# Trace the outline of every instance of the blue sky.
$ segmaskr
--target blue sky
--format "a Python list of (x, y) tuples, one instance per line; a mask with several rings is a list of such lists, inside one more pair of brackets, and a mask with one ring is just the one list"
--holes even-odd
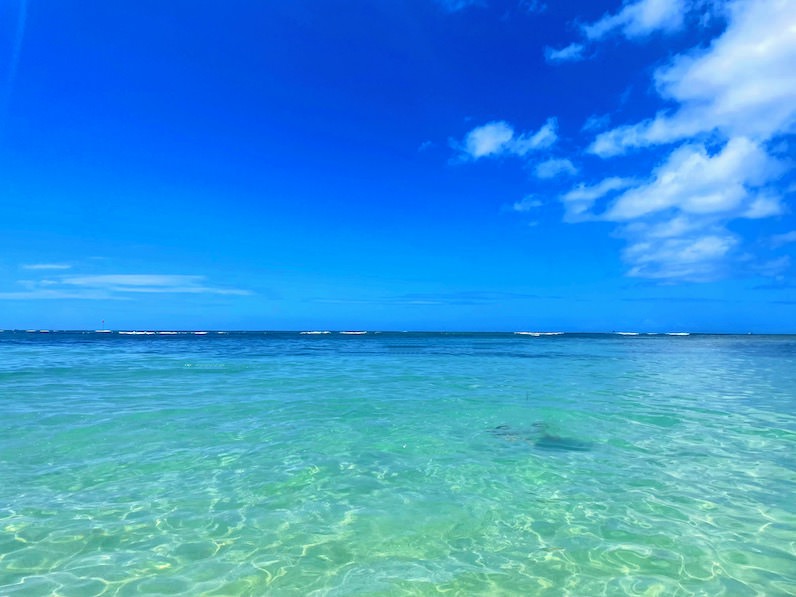
[(796, 242), (794, 144), (796, 122), (796, 4), (788, 0), (663, 0), (558, 2), (533, 0), (292, 1), (288, 2), (128, 2), (12, 0), (0, 5), (0, 328), (159, 329), (343, 329), (796, 332)]

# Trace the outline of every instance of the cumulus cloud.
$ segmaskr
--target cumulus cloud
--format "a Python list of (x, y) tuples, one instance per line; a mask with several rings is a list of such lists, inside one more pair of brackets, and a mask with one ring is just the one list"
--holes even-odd
[[(728, 228), (732, 220), (759, 219), (782, 215), (787, 211), (777, 184), (793, 165), (773, 156), (770, 149), (779, 139), (796, 131), (796, 3), (788, 0), (739, 0), (726, 3), (727, 28), (708, 45), (676, 56), (654, 73), (655, 88), (660, 98), (673, 106), (641, 122), (616, 127), (596, 135), (588, 151), (604, 159), (649, 147), (675, 145), (648, 176), (602, 203), (603, 209), (594, 209), (599, 197), (578, 199), (573, 191), (561, 198), (570, 221), (597, 219), (621, 224), (617, 232), (629, 242), (623, 254), (630, 275), (669, 280), (709, 281), (727, 274), (734, 266), (759, 275), (772, 275), (790, 264), (782, 257), (761, 264), (743, 248), (743, 239)], [(676, 26), (678, 17), (664, 18), (664, 10), (656, 21)], [(600, 28), (586, 32), (594, 39), (604, 34)], [(605, 27), (620, 20), (604, 20)], [(783, 246), (772, 238), (771, 247)]]
[(588, 43), (593, 43), (613, 34), (620, 34), (629, 39), (639, 40), (657, 32), (671, 33), (682, 29), (687, 15), (693, 4), (685, 0), (638, 0), (634, 2), (627, 2), (619, 12), (614, 14), (606, 14), (596, 22), (581, 24), (579, 28), (584, 42), (574, 42), (560, 49), (546, 47), (544, 51), (546, 60), (552, 63), (560, 63), (584, 60)]
[(752, 2), (737, 1), (729, 5), (730, 20), (727, 29), (708, 48), (677, 56), (668, 64), (655, 73), (656, 89), (662, 98), (676, 102), (679, 106), (672, 112), (663, 111), (651, 119), (613, 129), (597, 136), (589, 150), (602, 158), (621, 154), (632, 148), (675, 142), (715, 130), (727, 137), (742, 136), (764, 141), (778, 134), (793, 133), (796, 125), (796, 42), (796, 4), (790, 0), (756, 0)]
[[(722, 32), (689, 51), (673, 55), (653, 73), (654, 89), (662, 109), (648, 111), (647, 118), (611, 126), (608, 116), (591, 117), (581, 131), (594, 136), (585, 151), (603, 159), (653, 149), (656, 165), (650, 169), (647, 160), (616, 160), (615, 172), (628, 171), (632, 176), (608, 176), (591, 183), (580, 183), (561, 195), (565, 222), (603, 221), (616, 224), (615, 233), (627, 241), (623, 254), (630, 275), (669, 281), (707, 281), (740, 271), (757, 275), (772, 275), (790, 265), (784, 256), (758, 260), (744, 245), (743, 235), (734, 231), (733, 222), (782, 216), (788, 213), (783, 185), (794, 173), (788, 144), (796, 130), (796, 1), (784, 0), (629, 0), (617, 11), (580, 27), (581, 39), (561, 49), (545, 48), (548, 62), (580, 60), (591, 46), (612, 35), (638, 40), (656, 32), (672, 33), (718, 12), (727, 23)], [(537, 148), (543, 133), (519, 135), (502, 120), (472, 130), (458, 148), (463, 160), (502, 155), (527, 155), (533, 137)], [(536, 165), (535, 174), (541, 178), (577, 174), (571, 161), (551, 158)], [(795, 241), (796, 232), (771, 237), (768, 248), (775, 249)], [(515, 203), (515, 211), (530, 211), (534, 199)], [(554, 120), (548, 130), (551, 146), (556, 138)]]
[(452, 141), (452, 146), (458, 150), (458, 158), (462, 160), (474, 160), (484, 157), (504, 155), (524, 156), (532, 152), (548, 148), (557, 141), (557, 122), (555, 118), (549, 118), (539, 130), (533, 133), (516, 134), (512, 126), (504, 121), (494, 121), (475, 128), (469, 131), (462, 142)]
[[(693, 143), (678, 147), (653, 171), (647, 180), (630, 184), (624, 179), (608, 178), (591, 187), (580, 186), (561, 197), (570, 221), (603, 220), (621, 224), (618, 234), (629, 242), (622, 255), (629, 266), (628, 275), (660, 279), (678, 279), (694, 281), (710, 281), (726, 274), (733, 257), (739, 258), (740, 238), (726, 229), (729, 221), (737, 219), (757, 219), (782, 214), (785, 210), (781, 197), (768, 185), (782, 173), (783, 164), (767, 154), (761, 145), (751, 140), (739, 137), (730, 140), (712, 155), (703, 144)], [(596, 200), (608, 198), (606, 207), (602, 210), (595, 209)]]
[(554, 158), (542, 162), (536, 165), (534, 172), (538, 178), (547, 179), (554, 178), (560, 176), (569, 176), (574, 175), (579, 171), (569, 159), (561, 158)]
[(592, 40), (598, 40), (612, 33), (617, 31), (629, 38), (637, 38), (646, 36), (656, 31), (672, 32), (682, 28), (686, 11), (688, 7), (684, 0), (639, 0), (625, 4), (621, 11), (615, 14), (607, 14), (595, 23), (583, 25), (582, 30), (586, 38)]
[(585, 45), (575, 42), (567, 46), (557, 50), (550, 47), (545, 47), (545, 57), (547, 61), (555, 63), (556, 62), (563, 62), (578, 61), (584, 58)]
[(508, 146), (514, 137), (514, 129), (504, 121), (498, 121), (485, 124), (470, 131), (466, 136), (461, 150), (470, 157), (474, 159), (491, 155), (502, 153)]
[(543, 202), (535, 197), (534, 195), (528, 195), (520, 201), (516, 202), (512, 205), (512, 210), (519, 212), (529, 212), (543, 205)]
[(590, 213), (595, 202), (611, 193), (625, 189), (634, 184), (635, 180), (619, 177), (609, 177), (594, 185), (590, 186), (580, 183), (561, 197), (565, 210), (565, 221), (574, 222), (591, 219), (596, 219), (594, 214)]
[(530, 151), (548, 148), (552, 146), (558, 139), (557, 130), (557, 119), (553, 118), (548, 118), (544, 125), (535, 133), (524, 135), (518, 138), (516, 147), (520, 156)]
[(781, 213), (782, 207), (776, 197), (766, 197), (762, 199), (767, 207), (761, 209), (761, 198), (754, 190), (775, 178), (782, 170), (781, 164), (769, 156), (761, 146), (745, 138), (734, 138), (727, 143), (722, 150), (713, 156), (709, 155), (704, 146), (699, 144), (687, 144), (675, 150), (662, 165), (655, 169), (651, 181), (628, 190), (619, 197), (605, 214), (604, 218), (613, 221), (626, 221), (646, 216), (666, 210), (675, 210), (687, 214), (722, 214), (749, 217), (760, 217)]

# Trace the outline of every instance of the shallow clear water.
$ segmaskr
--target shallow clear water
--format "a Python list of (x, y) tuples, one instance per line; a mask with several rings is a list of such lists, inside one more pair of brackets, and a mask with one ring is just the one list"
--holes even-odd
[(767, 595), (796, 595), (796, 337), (571, 335), (535, 337), (506, 334), (430, 334), (304, 335), (283, 333), (134, 336), (108, 334), (0, 332), (0, 595), (438, 595)]

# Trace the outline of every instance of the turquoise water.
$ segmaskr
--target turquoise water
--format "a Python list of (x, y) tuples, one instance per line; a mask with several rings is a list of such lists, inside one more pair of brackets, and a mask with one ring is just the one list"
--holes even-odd
[(796, 595), (796, 337), (441, 334), (302, 335), (297, 333), (142, 335), (0, 332), (0, 595), (314, 595), (635, 595)]

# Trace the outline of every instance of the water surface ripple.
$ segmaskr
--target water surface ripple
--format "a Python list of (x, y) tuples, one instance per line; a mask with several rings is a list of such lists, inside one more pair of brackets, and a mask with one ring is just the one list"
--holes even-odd
[(286, 333), (123, 336), (113, 334), (0, 332), (0, 596), (264, 595), (363, 595), (716, 596), (795, 595), (796, 587), (796, 337), (570, 335), (533, 337), (504, 334), (385, 334), (312, 336)]

